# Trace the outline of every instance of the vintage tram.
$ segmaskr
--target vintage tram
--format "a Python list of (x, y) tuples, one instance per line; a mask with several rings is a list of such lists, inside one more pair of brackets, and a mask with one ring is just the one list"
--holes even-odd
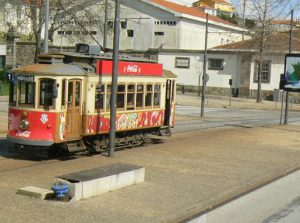
[[(108, 137), (110, 121), (110, 106), (112, 63), (112, 55), (89, 55), (74, 53), (62, 53), (60, 54), (48, 54), (39, 56), (38, 63), (21, 67), (13, 70), (11, 81), (9, 107), (8, 140), (15, 143), (16, 147), (23, 150), (41, 150), (45, 151), (55, 146), (71, 152), (84, 150), (93, 151), (103, 151), (108, 149)], [(172, 72), (163, 70), (162, 64), (147, 60), (128, 57), (120, 57), (118, 76), (117, 97), (116, 107), (117, 111), (116, 120), (116, 147), (138, 146), (148, 140), (148, 134), (164, 135), (170, 133), (170, 128), (174, 126), (174, 120), (176, 81), (176, 77)]]

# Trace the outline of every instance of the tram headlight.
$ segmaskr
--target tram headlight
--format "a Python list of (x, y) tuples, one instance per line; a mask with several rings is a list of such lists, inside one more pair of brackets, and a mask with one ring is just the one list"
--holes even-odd
[(24, 110), (21, 114), (21, 119), (26, 119), (28, 117), (28, 113), (25, 111)]
[(21, 122), (19, 128), (24, 131), (28, 130), (29, 128), (29, 121), (25, 119), (21, 120)]

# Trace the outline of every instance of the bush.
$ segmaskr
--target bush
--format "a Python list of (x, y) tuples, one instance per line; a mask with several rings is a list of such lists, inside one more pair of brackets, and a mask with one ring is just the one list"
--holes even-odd
[(7, 71), (8, 73), (7, 69), (4, 69), (0, 70), (0, 95), (8, 95), (9, 91), (9, 85), (7, 75)]

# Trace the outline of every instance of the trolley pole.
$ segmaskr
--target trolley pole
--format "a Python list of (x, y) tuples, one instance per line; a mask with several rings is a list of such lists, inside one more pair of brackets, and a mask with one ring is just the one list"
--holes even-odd
[(48, 31), (49, 15), (49, 0), (46, 0), (45, 11), (45, 25), (44, 40), (44, 52), (45, 54), (48, 53)]
[(201, 104), (201, 117), (205, 116), (204, 115), (204, 111), (205, 97), (206, 80), (207, 76), (206, 71), (207, 55), (207, 45), (208, 29), (208, 13), (206, 13), (206, 22), (205, 39), (205, 49), (204, 53), (203, 68), (202, 83), (202, 87)]
[(119, 52), (119, 36), (120, 32), (119, 28), (120, 22), (120, 0), (115, 0), (115, 10), (114, 31), (113, 52), (113, 64), (112, 85), (112, 89), (110, 103), (110, 120), (109, 141), (109, 151), (108, 155), (109, 157), (114, 156), (115, 146), (116, 123), (116, 106), (117, 92), (118, 74)]
[[(285, 109), (284, 123), (285, 125), (288, 124), (288, 115), (289, 99), (289, 93), (290, 92), (286, 91)], [(289, 53), (293, 52), (292, 51), (292, 37), (293, 21), (293, 10), (291, 10), (291, 14), (290, 29), (289, 47)]]

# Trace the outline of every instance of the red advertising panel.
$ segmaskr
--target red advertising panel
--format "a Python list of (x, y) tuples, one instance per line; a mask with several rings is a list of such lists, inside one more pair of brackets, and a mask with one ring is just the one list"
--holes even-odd
[[(125, 61), (120, 61), (119, 64), (118, 73), (119, 75), (132, 76), (162, 76), (163, 74), (163, 69), (162, 64), (152, 63), (131, 62)], [(113, 61), (107, 60), (98, 60), (97, 63), (97, 74), (102, 75), (110, 75), (112, 74), (113, 66)]]

